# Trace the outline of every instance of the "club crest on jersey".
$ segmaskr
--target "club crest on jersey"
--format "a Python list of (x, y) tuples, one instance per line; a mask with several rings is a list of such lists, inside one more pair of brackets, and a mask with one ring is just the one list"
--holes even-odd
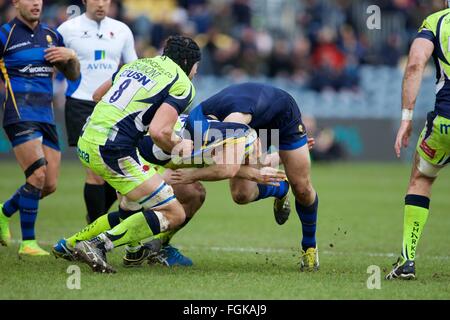
[(299, 131), (301, 134), (305, 133), (305, 130), (303, 125), (301, 123), (298, 127)]
[(54, 46), (52, 37), (49, 35), (47, 35), (46, 38), (48, 45), (48, 47), (52, 47)]

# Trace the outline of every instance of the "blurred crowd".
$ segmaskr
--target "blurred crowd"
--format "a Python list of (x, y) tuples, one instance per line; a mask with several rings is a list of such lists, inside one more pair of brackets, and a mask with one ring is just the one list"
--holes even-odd
[[(406, 0), (387, 0), (371, 1), (367, 4), (376, 4), (380, 6), (382, 14), (386, 13), (395, 20), (402, 19), (404, 28), (375, 43), (369, 37), (367, 28), (361, 28), (361, 18), (366, 19), (367, 13), (358, 9), (364, 1), (352, 0), (288, 0), (284, 1), (262, 0), (125, 0), (114, 2), (109, 15), (128, 24), (134, 33), (139, 56), (151, 56), (159, 53), (165, 39), (169, 34), (180, 33), (194, 37), (203, 49), (203, 57), (199, 74), (231, 77), (237, 79), (248, 77), (275, 77), (288, 79), (299, 86), (319, 91), (326, 90), (358, 90), (359, 76), (359, 67), (364, 64), (396, 66), (407, 52), (407, 46), (413, 38), (424, 17), (431, 12), (441, 9), (444, 1)], [(53, 26), (57, 26), (77, 11), (68, 10), (69, 5), (77, 5), (83, 8), (82, 1), (45, 0), (44, 21)], [(267, 11), (260, 11), (262, 4), (268, 6), (283, 3), (294, 16), (294, 29), (285, 30), (282, 15), (278, 28), (264, 28)], [(3, 23), (13, 14), (14, 10), (8, 10), (9, 0), (0, 0)]]

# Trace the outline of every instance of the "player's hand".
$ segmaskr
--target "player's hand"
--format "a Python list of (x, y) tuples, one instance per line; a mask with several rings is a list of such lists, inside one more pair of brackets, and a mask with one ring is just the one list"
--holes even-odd
[(410, 138), (412, 133), (412, 121), (410, 120), (402, 120), (400, 127), (398, 131), (394, 147), (396, 155), (399, 159), (401, 152), (401, 148), (404, 147), (404, 148), (408, 147)]
[(314, 138), (308, 138), (308, 146), (309, 150), (311, 150), (315, 144), (316, 143)]
[(260, 175), (257, 182), (261, 184), (263, 184), (275, 186), (279, 186), (279, 182), (280, 182), (286, 179), (286, 175), (284, 171), (271, 167), (264, 167), (260, 169)]
[(178, 169), (176, 170), (171, 172), (166, 176), (165, 177), (165, 181), (170, 185), (183, 184), (187, 184), (194, 183), (195, 181), (192, 176), (191, 173), (196, 169)]
[(76, 58), (76, 54), (74, 50), (64, 47), (52, 47), (45, 50), (45, 54), (44, 58), (48, 61), (53, 64), (58, 63), (66, 63), (70, 60)]

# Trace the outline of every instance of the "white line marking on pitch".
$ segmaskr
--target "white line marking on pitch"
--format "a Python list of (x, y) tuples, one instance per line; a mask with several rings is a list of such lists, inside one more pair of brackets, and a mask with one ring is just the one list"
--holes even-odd
[[(177, 248), (197, 251), (215, 251), (230, 252), (253, 253), (294, 253), (298, 253), (297, 249), (273, 248), (267, 248), (245, 247), (228, 247), (210, 246), (212, 247), (204, 246), (185, 246), (181, 245)], [(320, 253), (327, 255), (337, 255), (342, 256), (355, 255), (373, 257), (385, 257), (394, 258), (398, 257), (398, 254), (392, 253), (359, 252), (351, 251), (353, 252), (348, 252), (325, 250), (321, 250)], [(438, 260), (450, 260), (450, 256), (437, 256), (417, 255), (418, 259), (419, 257)], [(38, 241), (40, 244), (48, 246), (53, 246), (54, 243), (51, 243), (47, 241)], [(10, 242), (19, 245), (21, 241), (14, 239)]]

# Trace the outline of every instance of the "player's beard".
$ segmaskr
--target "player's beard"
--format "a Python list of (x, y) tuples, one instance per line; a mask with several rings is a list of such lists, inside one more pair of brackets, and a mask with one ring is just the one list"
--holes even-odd
[(33, 23), (39, 21), (41, 16), (41, 10), (37, 16), (29, 11), (24, 11), (26, 10), (20, 12), (20, 13), (24, 20), (28, 22), (29, 23)]

